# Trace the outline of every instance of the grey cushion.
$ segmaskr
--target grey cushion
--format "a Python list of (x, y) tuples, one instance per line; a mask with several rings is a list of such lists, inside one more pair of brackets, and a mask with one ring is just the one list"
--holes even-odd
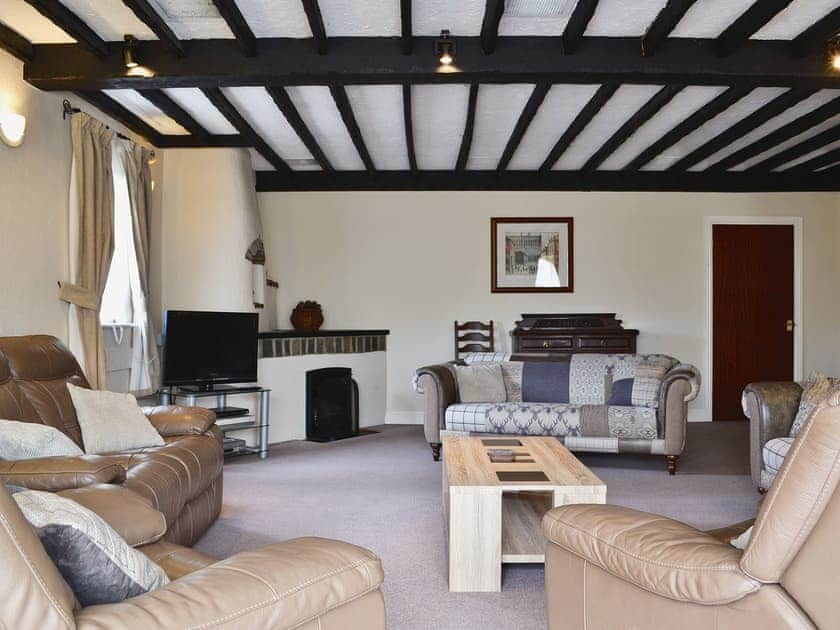
[(456, 377), (458, 385), (460, 402), (506, 402), (506, 391), (500, 365), (496, 363), (480, 364), (469, 366), (455, 366)]
[(0, 420), (0, 460), (14, 461), (44, 457), (63, 456), (80, 456), (85, 453), (68, 437), (56, 428), (38, 423), (4, 420)]
[(101, 517), (73, 501), (53, 493), (9, 487), (24, 516), (34, 528), (43, 546), (83, 607), (100, 604), (115, 603), (144, 593), (169, 583), (168, 577), (162, 569), (141, 552), (131, 548)]

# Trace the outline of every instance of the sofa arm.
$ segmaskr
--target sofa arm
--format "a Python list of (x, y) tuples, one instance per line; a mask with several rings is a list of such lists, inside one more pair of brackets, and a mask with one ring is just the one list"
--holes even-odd
[(80, 629), (107, 629), (120, 627), (193, 628), (229, 627), (286, 629), (299, 627), (315, 621), (330, 611), (374, 593), (377, 605), (362, 609), (367, 613), (346, 621), (347, 630), (385, 630), (384, 602), (378, 590), (384, 578), (380, 560), (369, 551), (346, 543), (316, 538), (303, 538), (268, 546), (258, 550), (240, 554), (189, 574), (149, 593), (115, 604), (90, 607), (82, 610), (76, 617), (76, 627)]
[(212, 410), (201, 407), (189, 407), (174, 405), (165, 406), (147, 407), (141, 409), (162, 437), (169, 437), (194, 434), (199, 435), (207, 432), (216, 420), (216, 415)]
[(29, 489), (55, 492), (103, 483), (118, 484), (126, 480), (126, 470), (122, 463), (122, 458), (111, 456), (87, 455), (75, 457), (50, 457), (13, 461), (0, 461), (0, 481), (7, 484), (21, 486)]
[(652, 593), (678, 601), (709, 605), (733, 602), (758, 589), (761, 584), (741, 571), (739, 563), (742, 552), (710, 535), (685, 524), (660, 516), (612, 505), (569, 505), (548, 511), (543, 521), (543, 531), (550, 544), (554, 544), (613, 575)]
[(750, 459), (752, 480), (757, 487), (761, 487), (761, 473), (763, 466), (763, 448), (766, 442), (775, 438), (788, 436), (799, 407), (803, 387), (794, 382), (759, 382), (747, 384), (742, 395), (742, 404), (744, 413), (750, 420)]
[(418, 379), (418, 383), (425, 398), (424, 430), (426, 438), (429, 443), (441, 443), (440, 430), (445, 428), (445, 411), (448, 406), (458, 401), (457, 384), (452, 364), (441, 364), (418, 368), (416, 372)]
[(666, 373), (661, 384), (659, 402), (659, 420), (665, 442), (664, 454), (670, 456), (677, 456), (683, 452), (685, 444), (688, 403), (696, 399), (699, 393), (701, 382), (700, 372), (694, 366), (687, 364), (678, 364)]

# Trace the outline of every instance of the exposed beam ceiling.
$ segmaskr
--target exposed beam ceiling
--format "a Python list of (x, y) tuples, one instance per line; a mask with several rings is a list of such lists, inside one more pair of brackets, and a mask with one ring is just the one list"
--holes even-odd
[(192, 116), (173, 100), (164, 92), (160, 90), (145, 90), (141, 94), (165, 114), (171, 118), (185, 129), (192, 135), (204, 140), (209, 134), (201, 125), (194, 120)]
[(790, 169), (786, 169), (786, 172), (797, 173), (809, 173), (814, 171), (834, 164), (840, 162), (840, 147), (800, 163)]
[(316, 52), (320, 55), (327, 55), (328, 47), (327, 37), (320, 8), (317, 0), (301, 0), (315, 43)]
[(100, 57), (105, 57), (109, 51), (107, 43), (85, 22), (58, 0), (26, 0), (26, 2), (83, 45)]
[(365, 143), (364, 139), (343, 86), (330, 86), (330, 92), (337, 108), (347, 129), (348, 133), (362, 160), (368, 172), (374, 172), (376, 169)]
[(546, 96), (551, 88), (551, 84), (538, 84), (534, 89), (517, 122), (506, 145), (499, 162), (497, 166), (497, 171), (504, 171), (508, 165), (532, 121), (543, 102)]
[(568, 55), (576, 51), (580, 45), (587, 26), (597, 7), (598, 0), (578, 0), (561, 37), (562, 48), (564, 53)]
[(828, 39), (840, 32), (840, 7), (835, 9), (814, 24), (800, 33), (797, 37), (793, 39), (791, 46), (794, 54), (798, 56), (803, 56), (812, 52), (825, 50)]
[(412, 9), (412, 0), (400, 0), (401, 16), (401, 47), (403, 54), (407, 55), (412, 53), (413, 49), (413, 32)]
[(713, 41), (670, 38), (662, 44), (659, 54), (652, 58), (639, 57), (637, 38), (592, 38), (574, 55), (557, 55), (555, 38), (510, 38), (494, 55), (485, 55), (477, 38), (458, 38), (458, 64), (462, 72), (439, 72), (433, 50), (435, 38), (417, 38), (418, 53), (403, 56), (390, 38), (332, 38), (330, 55), (318, 55), (305, 40), (260, 40), (261, 55), (243, 59), (233, 40), (192, 40), (188, 57), (175, 60), (159, 42), (142, 42), (139, 51), (142, 63), (156, 73), (150, 77), (126, 76), (121, 51), (114, 51), (102, 60), (76, 45), (36, 45), (34, 59), (25, 66), (25, 79), (40, 89), (59, 90), (123, 88), (206, 87), (253, 85), (310, 85), (424, 83), (600, 83), (613, 82), (642, 84), (743, 85), (815, 87), (840, 87), (840, 76), (828, 72), (822, 53), (794, 59), (789, 53), (789, 43), (774, 41), (750, 41), (726, 59), (716, 57)]
[(497, 43), (499, 25), (504, 12), (505, 4), (504, 0), (486, 0), (485, 9), (480, 36), (482, 50), (486, 54), (490, 54), (495, 51)]
[(793, 0), (754, 0), (753, 4), (720, 34), (716, 41), (716, 45), (719, 55), (724, 56), (731, 54), (742, 45), (756, 32), (774, 17), (778, 13), (787, 7)]
[(466, 116), (465, 125), (455, 169), (456, 171), (461, 172), (465, 171), (471, 148), (474, 129), (475, 116), (479, 86), (478, 84), (472, 84), (470, 88)]
[(158, 146), (161, 138), (161, 134), (151, 126), (115, 100), (101, 92), (93, 92), (77, 91), (76, 94), (133, 132), (143, 137), (156, 146)]
[(667, 4), (662, 8), (641, 39), (642, 56), (651, 56), (656, 50), (669, 35), (688, 10), (697, 0), (668, 0)]
[(238, 44), (246, 56), (253, 57), (257, 51), (257, 40), (252, 30), (240, 10), (235, 0), (213, 0), (214, 4), (234, 35)]
[(151, 5), (147, 0), (122, 0), (142, 22), (144, 22), (155, 34), (176, 56), (181, 57), (185, 56), (185, 52), (184, 45), (178, 38), (162, 17)]
[(19, 59), (24, 61), (32, 59), (34, 52), (32, 44), (17, 32), (0, 22), (0, 48), (8, 52)]
[(412, 104), (412, 88), (410, 84), (405, 84), (402, 86), (403, 108), (403, 115), (404, 129), (406, 140), (406, 145), (409, 163), (409, 171), (414, 172), (418, 171), (414, 140)]
[(268, 86), (266, 89), (282, 113), (286, 120), (301, 140), (324, 171), (332, 172), (334, 168), (300, 115), (298, 111), (285, 89), (279, 86)]
[(839, 140), (840, 140), (840, 125), (831, 128), (824, 132), (796, 144), (761, 161), (756, 163), (748, 168), (749, 171), (765, 171), (772, 170), (824, 147)]

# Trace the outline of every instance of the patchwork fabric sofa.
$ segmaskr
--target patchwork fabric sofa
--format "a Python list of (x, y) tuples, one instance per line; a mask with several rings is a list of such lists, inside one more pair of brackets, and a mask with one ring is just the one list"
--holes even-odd
[[(624, 354), (514, 355), (499, 353), (474, 353), (465, 356), (462, 361), (422, 367), (416, 372), (416, 389), (426, 397), (425, 432), (435, 460), (439, 460), (442, 432), (557, 436), (571, 450), (622, 453), (659, 454), (667, 457), (669, 473), (674, 474), (678, 457), (684, 449), (687, 405), (699, 393), (700, 375), (696, 368), (665, 355)], [(461, 402), (455, 366), (488, 362), (499, 364), (507, 393), (505, 402)]]

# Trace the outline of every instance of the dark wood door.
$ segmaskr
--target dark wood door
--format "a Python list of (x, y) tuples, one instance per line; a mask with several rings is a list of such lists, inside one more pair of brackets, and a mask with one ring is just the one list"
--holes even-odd
[(794, 231), (791, 225), (713, 225), (713, 420), (745, 420), (740, 402), (742, 389), (750, 382), (770, 380), (793, 381), (794, 323)]

